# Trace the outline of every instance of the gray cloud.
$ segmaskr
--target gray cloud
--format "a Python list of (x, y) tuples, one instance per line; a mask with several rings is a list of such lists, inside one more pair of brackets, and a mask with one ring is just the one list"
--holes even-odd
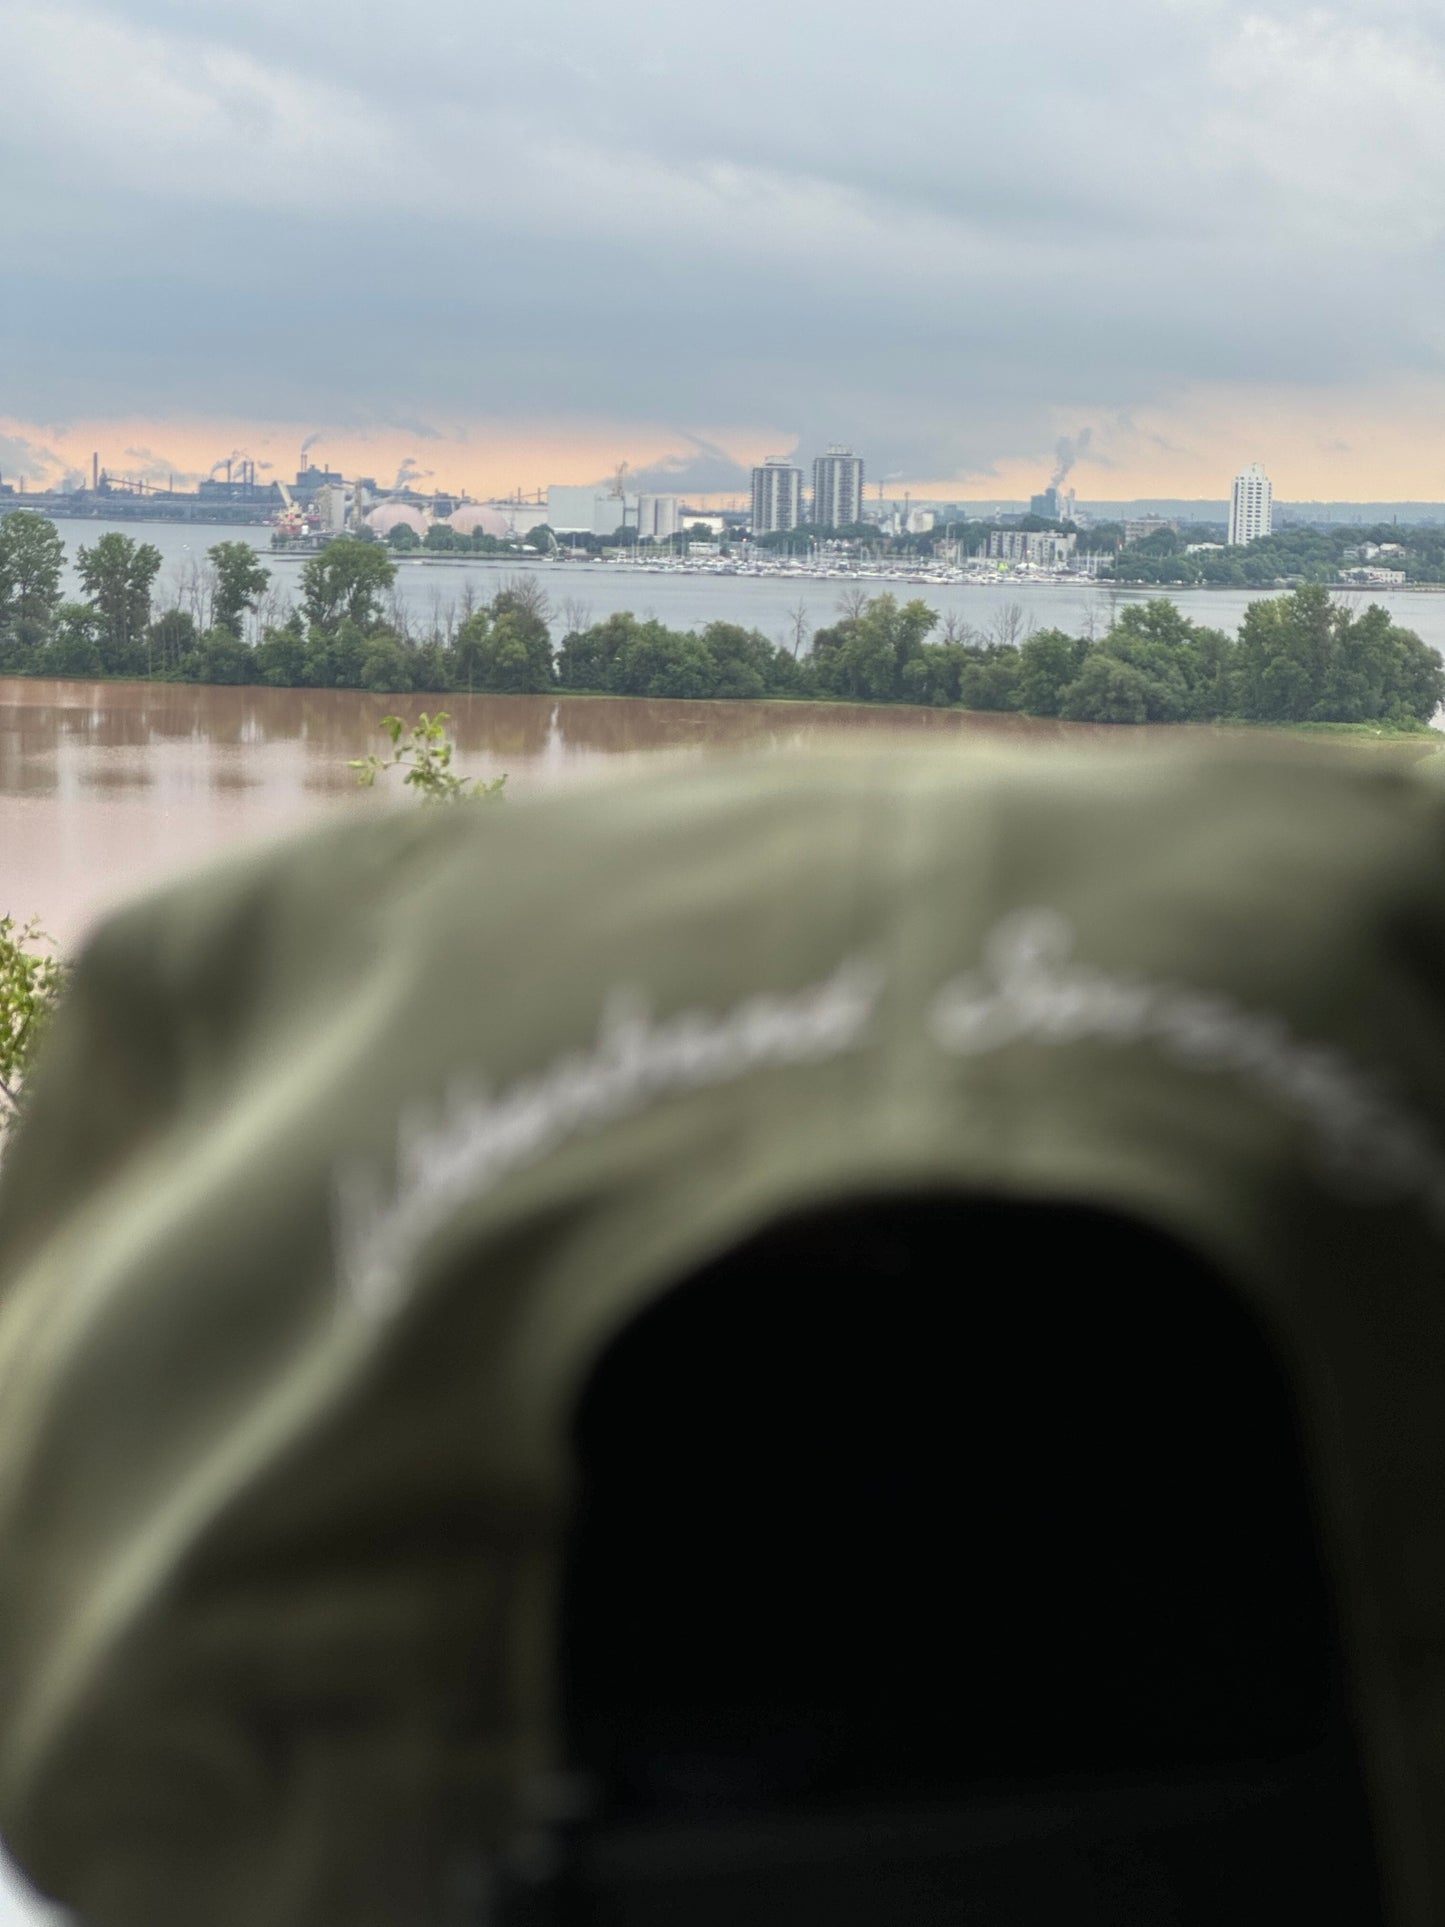
[(1209, 383), (1337, 388), (1438, 376), (1445, 288), (1445, 17), (1414, 0), (1380, 0), (1369, 16), (1308, 0), (1115, 0), (1106, 36), (1062, 0), (1035, 6), (1026, 71), (1007, 10), (916, 0), (907, 36), (881, 33), (873, 0), (836, 0), (826, 36), (805, 10), (739, 0), (702, 60), (660, 0), (618, 11), (562, 0), (545, 17), (479, 15), (470, 0), (432, 0), (425, 33), (401, 35), (382, 0), (242, 1), (220, 12), (172, 0), (0, 0), (0, 163), (43, 155), (27, 193), (0, 206), (0, 248), (23, 267), (24, 296), (0, 320), (8, 409), (17, 419), (218, 415), (398, 428), (427, 441), (435, 420), (689, 423), (688, 453), (645, 473), (656, 486), (736, 488), (741, 470), (729, 451), (762, 431), (804, 452), (841, 438), (867, 452), (871, 473), (986, 475), (997, 460), (1027, 452), (1046, 466), (1066, 426), (1082, 469), (1114, 460), (1132, 418)]
[(628, 486), (645, 492), (710, 494), (736, 491), (749, 485), (749, 468), (723, 448), (680, 430), (678, 437), (691, 445), (691, 454), (669, 456), (660, 462), (629, 472)]
[(174, 480), (177, 485), (190, 485), (201, 478), (169, 457), (142, 446), (125, 448), (124, 453), (126, 460), (125, 474), (134, 479), (157, 483)]
[(14, 482), (23, 476), (31, 485), (59, 480), (64, 464), (56, 454), (26, 438), (0, 432), (0, 477)]

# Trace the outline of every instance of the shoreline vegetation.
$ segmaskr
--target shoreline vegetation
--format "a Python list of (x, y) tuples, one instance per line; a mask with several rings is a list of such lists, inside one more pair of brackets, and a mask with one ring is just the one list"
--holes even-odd
[(152, 545), (110, 532), (76, 551), (84, 601), (63, 600), (64, 543), (49, 518), (22, 509), (0, 517), (0, 674), (357, 690), (389, 694), (579, 694), (700, 700), (788, 699), (952, 708), (1111, 724), (1216, 723), (1351, 727), (1371, 734), (1424, 731), (1445, 698), (1445, 661), (1377, 604), (1356, 612), (1311, 582), (1249, 606), (1236, 636), (1192, 620), (1165, 597), (1119, 608), (1108, 627), (1083, 636), (1030, 626), (1020, 606), (1006, 609), (986, 634), (926, 606), (850, 584), (831, 623), (811, 632), (801, 609), (784, 644), (729, 621), (684, 631), (622, 612), (592, 623), (575, 608), (556, 613), (535, 574), (508, 579), (487, 602), (465, 594), (457, 611), (420, 634), (393, 595), (396, 561), (378, 542), (340, 537), (307, 559), (300, 573), (298, 606), (285, 603), (249, 542), (219, 541), (179, 585), (171, 606), (156, 608), (161, 556)]

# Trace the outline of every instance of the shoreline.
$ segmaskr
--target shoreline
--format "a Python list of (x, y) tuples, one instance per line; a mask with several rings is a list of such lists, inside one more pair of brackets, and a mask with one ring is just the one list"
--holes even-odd
[[(1311, 585), (1281, 578), (1267, 584), (1153, 584), (1082, 575), (1011, 575), (927, 574), (901, 569), (771, 569), (749, 564), (728, 565), (587, 560), (569, 561), (534, 553), (503, 555), (476, 553), (422, 555), (386, 550), (396, 567), (485, 567), (559, 570), (573, 576), (587, 574), (685, 578), (690, 580), (739, 579), (773, 582), (872, 583), (900, 583), (939, 588), (1096, 591), (1168, 599), (1184, 595), (1276, 595), (1303, 586), (1323, 586), (1332, 594), (1370, 595), (1445, 595), (1445, 583), (1372, 585), (1342, 582)], [(257, 553), (276, 561), (305, 562), (321, 551), (263, 549)]]
[[(324, 688), (306, 684), (211, 683), (173, 677), (26, 675), (0, 673), (0, 716), (7, 707), (6, 686), (33, 687), (47, 683), (76, 688), (258, 692), (268, 695), (343, 695), (363, 698), (409, 709), (415, 704), (485, 701), (558, 701), (624, 705), (671, 706), (689, 710), (719, 705), (761, 711), (771, 706), (800, 710), (860, 709), (875, 714), (977, 717), (993, 724), (1010, 718), (1069, 731), (1118, 730), (1124, 739), (1140, 732), (1245, 732), (1322, 736), (1363, 741), (1429, 745), (1433, 753), (1445, 748), (1445, 709), (1438, 720), (1412, 728), (1373, 722), (1255, 722), (1241, 717), (1185, 718), (1174, 721), (1126, 722), (1074, 721), (1016, 710), (978, 709), (959, 703), (941, 705), (835, 696), (771, 694), (754, 697), (667, 697), (557, 686), (547, 692), (527, 692), (519, 697), (502, 692), (451, 690), (398, 691)], [(442, 708), (427, 710), (433, 716), (454, 717), (456, 712)]]

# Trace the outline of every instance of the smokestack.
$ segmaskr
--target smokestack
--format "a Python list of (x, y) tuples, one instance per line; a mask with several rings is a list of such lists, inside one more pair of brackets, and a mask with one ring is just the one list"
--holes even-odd
[(99, 473), (98, 466), (98, 452), (93, 452), (92, 461), (92, 491), (98, 490)]

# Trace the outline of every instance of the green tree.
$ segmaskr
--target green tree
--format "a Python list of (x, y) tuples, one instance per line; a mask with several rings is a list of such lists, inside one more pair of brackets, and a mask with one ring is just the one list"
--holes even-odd
[(1188, 719), (1192, 712), (1196, 665), (1193, 647), (1193, 626), (1172, 601), (1156, 597), (1145, 604), (1126, 606), (1099, 647), (1099, 653), (1138, 669), (1145, 694), (1146, 720), (1153, 722), (1178, 722)]
[(35, 919), (21, 925), (8, 915), (0, 918), (0, 1136), (19, 1117), (25, 1076), (63, 986), (65, 968)]
[(935, 707), (953, 706), (961, 702), (964, 672), (970, 666), (970, 652), (958, 642), (924, 643), (915, 657), (906, 664), (902, 672), (903, 692), (908, 701)]
[(0, 517), (0, 627), (22, 623), (49, 624), (60, 604), (65, 547), (51, 520), (33, 511), (17, 510)]
[(397, 637), (380, 631), (367, 639), (360, 667), (360, 687), (377, 692), (409, 692), (413, 687), (412, 665), (407, 651)]
[(215, 623), (236, 636), (241, 636), (244, 615), (255, 608), (271, 579), (271, 572), (261, 564), (255, 550), (245, 541), (223, 541), (211, 546), (207, 553), (215, 575), (213, 606)]
[(393, 714), (383, 718), (380, 728), (389, 736), (393, 747), (391, 756), (384, 759), (374, 755), (350, 761), (349, 766), (358, 772), (358, 785), (371, 788), (385, 772), (399, 768), (405, 772), (403, 782), (428, 803), (477, 802), (500, 800), (506, 780), (505, 774), (486, 782), (479, 778), (460, 777), (451, 769), (454, 747), (444, 730), (449, 716), (445, 711), (430, 715), (423, 712), (412, 726)]
[(714, 693), (717, 697), (736, 700), (760, 698), (779, 685), (778, 649), (759, 632), (728, 622), (713, 622), (704, 627), (700, 639), (716, 664), (717, 678)]
[(719, 678), (718, 666), (706, 644), (694, 633), (673, 631), (653, 620), (634, 627), (611, 666), (608, 686), (617, 694), (676, 699), (705, 699), (715, 695)]
[(168, 676), (176, 673), (185, 659), (195, 651), (198, 643), (198, 634), (195, 620), (189, 612), (176, 607), (164, 611), (150, 626), (148, 641), (153, 671)]
[(88, 604), (63, 603), (57, 611), (49, 642), (43, 654), (40, 665), (41, 672), (63, 678), (89, 679), (101, 676), (105, 671), (99, 639), (99, 621), (93, 608)]
[(76, 553), (79, 577), (97, 618), (97, 639), (104, 671), (110, 674), (138, 674), (146, 668), (144, 641), (150, 618), (152, 588), (163, 559), (156, 547), (114, 532), (102, 535), (92, 547), (81, 546)]
[(1428, 724), (1445, 697), (1445, 663), (1418, 635), (1395, 624), (1387, 610), (1373, 604), (1358, 616), (1342, 608), (1336, 616), (1335, 650), (1315, 712), (1321, 719), (1345, 722), (1386, 721), (1397, 724)]
[(182, 664), (182, 672), (186, 680), (212, 685), (244, 685), (256, 683), (260, 675), (255, 650), (230, 628), (219, 624), (199, 640), (195, 648)]
[(1060, 714), (1071, 721), (1140, 724), (1148, 720), (1151, 691), (1150, 678), (1136, 665), (1098, 651), (1090, 655), (1062, 700)]
[[(392, 526), (386, 537), (387, 545), (397, 553), (412, 552), (422, 546), (422, 540), (408, 522), (399, 521)], [(430, 540), (434, 531), (428, 529), (426, 547), (435, 548), (441, 545)]]
[(479, 609), (460, 626), (453, 648), (453, 674), (458, 685), (481, 692), (519, 694), (544, 693), (555, 687), (551, 639), (545, 623), (532, 619), (523, 612), (504, 606), (500, 613)]
[(1244, 616), (1237, 647), (1236, 690), (1238, 713), (1250, 720), (1270, 722), (1302, 721), (1428, 723), (1445, 694), (1445, 672), (1438, 656), (1413, 633), (1396, 625), (1386, 611), (1374, 605), (1358, 617), (1332, 600), (1325, 586), (1308, 584), (1287, 595), (1253, 603)]
[(564, 638), (557, 659), (558, 680), (566, 688), (582, 691), (604, 691), (612, 686), (612, 669), (624, 646), (640, 626), (632, 612), (618, 612), (583, 630), (569, 632)]
[(309, 686), (325, 688), (359, 688), (363, 686), (369, 636), (376, 632), (365, 630), (348, 618), (343, 618), (331, 631), (314, 625), (307, 629), (305, 643), (305, 680)]
[(375, 626), (380, 617), (382, 595), (395, 582), (396, 566), (380, 545), (367, 544), (354, 537), (338, 537), (305, 563), (301, 577), (301, 608), (307, 621), (324, 632), (334, 631), (345, 620), (363, 631)]
[(855, 701), (885, 702), (903, 700), (907, 692), (904, 670), (919, 655), (939, 616), (916, 598), (901, 607), (890, 593), (871, 598), (856, 615), (845, 616), (838, 624), (816, 633), (812, 655), (817, 686), (823, 693)]
[(1058, 716), (1065, 692), (1077, 676), (1089, 651), (1088, 641), (1072, 638), (1056, 627), (1038, 631), (1029, 636), (1020, 647), (1017, 689), (1018, 707), (1027, 714), (1043, 717)]
[(986, 711), (1011, 711), (1017, 709), (1021, 659), (1020, 648), (1004, 643), (990, 642), (961, 648), (960, 700), (965, 708)]
[(1316, 712), (1330, 672), (1337, 644), (1338, 613), (1324, 587), (1307, 587), (1286, 596), (1254, 602), (1247, 609), (1238, 637), (1236, 683), (1239, 712), (1249, 720), (1287, 722), (1317, 719)]
[(256, 670), (261, 680), (273, 687), (303, 687), (308, 683), (306, 634), (298, 616), (280, 627), (267, 629), (255, 653)]

